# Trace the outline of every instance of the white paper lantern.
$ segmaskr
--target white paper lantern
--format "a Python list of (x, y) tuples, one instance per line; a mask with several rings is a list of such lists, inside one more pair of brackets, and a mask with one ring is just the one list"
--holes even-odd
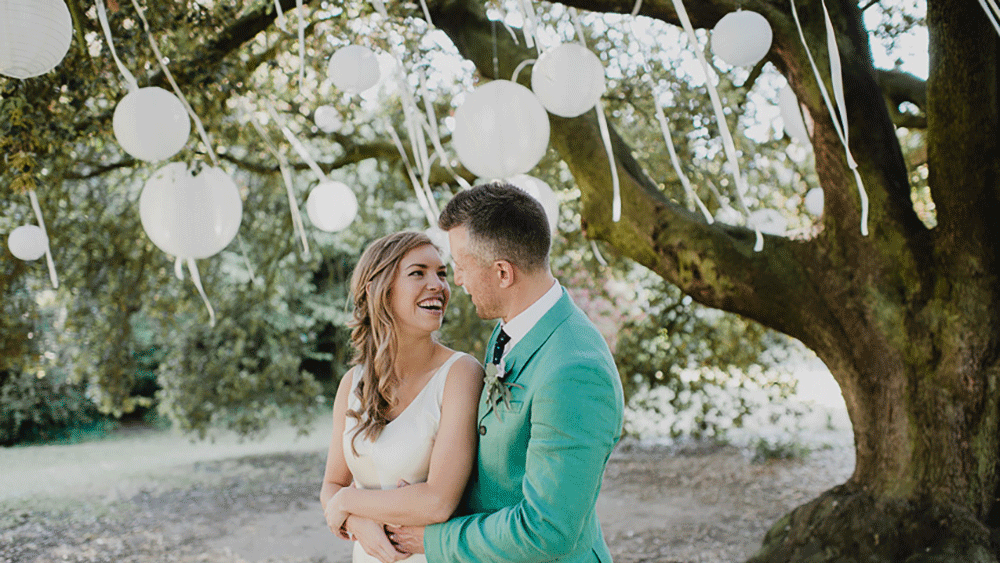
[(539, 162), (544, 155), (549, 143), (550, 127), (546, 111), (533, 92), (520, 84), (505, 80), (495, 80), (479, 87), (467, 96), (463, 104), (454, 113), (455, 126), (452, 141), (458, 157), (466, 168), (478, 176), (491, 179), (506, 178), (528, 172)]
[(116, 138), (121, 146), (127, 153), (140, 160), (155, 162), (168, 159), (180, 151), (187, 142), (191, 129), (190, 119), (182, 102), (172, 93), (158, 87), (145, 87), (128, 93), (117, 105), (113, 117), (113, 127)]
[(756, 227), (756, 229), (763, 233), (781, 236), (785, 235), (787, 228), (787, 220), (779, 211), (772, 209), (759, 209), (750, 213), (748, 222), (750, 227)]
[(726, 15), (718, 21), (711, 34), (711, 46), (715, 55), (732, 66), (752, 66), (762, 59), (770, 49), (773, 33), (770, 25), (764, 17), (756, 12), (745, 10), (740, 10)]
[(554, 234), (557, 229), (559, 213), (559, 202), (552, 188), (545, 182), (535, 177), (525, 174), (521, 174), (507, 179), (509, 183), (521, 189), (531, 195), (541, 203), (546, 215), (549, 226), (550, 232)]
[(346, 92), (353, 94), (359, 93), (372, 87), (378, 83), (380, 76), (380, 72), (377, 58), (372, 50), (360, 45), (349, 45), (336, 51), (331, 57), (328, 64), (328, 76), (336, 87)]
[(796, 96), (790, 86), (786, 86), (779, 92), (779, 110), (784, 125), (784, 129), (792, 139), (804, 145), (809, 146), (811, 142), (803, 117), (800, 105)]
[(325, 105), (317, 108), (314, 113), (314, 121), (319, 129), (326, 133), (330, 133), (340, 130), (343, 125), (343, 119), (339, 112), (335, 107), (329, 105)]
[(229, 175), (220, 168), (206, 167), (194, 177), (185, 163), (170, 163), (156, 171), (145, 185), (140, 198), (140, 217), (144, 230), (155, 245), (169, 254), (184, 258), (206, 258), (216, 254), (226, 247), (236, 235), (241, 222), (242, 204), (238, 188)]
[(818, 187), (809, 190), (804, 197), (804, 203), (807, 211), (813, 215), (818, 216), (822, 214), (824, 206), (824, 194), (823, 189)]
[(68, 7), (63, 0), (0, 0), (0, 75), (21, 79), (42, 75), (50, 71), (60, 63), (68, 52), (73, 35), (72, 20)]
[(11, 232), (8, 238), (8, 247), (10, 251), (16, 258), (26, 261), (31, 261), (36, 260), (44, 255), (48, 247), (48, 239), (44, 232), (39, 226), (33, 225), (24, 225), (16, 228)]
[(358, 211), (358, 202), (352, 190), (345, 184), (335, 181), (328, 181), (321, 183), (312, 189), (306, 201), (306, 209), (309, 217), (314, 226), (326, 232), (334, 232), (346, 229), (354, 220)]
[(605, 79), (604, 68), (599, 58), (587, 48), (577, 43), (565, 43), (543, 53), (534, 65), (531, 78), (531, 87), (544, 107), (550, 112), (561, 117), (576, 117), (590, 110), (598, 101), (605, 90)]

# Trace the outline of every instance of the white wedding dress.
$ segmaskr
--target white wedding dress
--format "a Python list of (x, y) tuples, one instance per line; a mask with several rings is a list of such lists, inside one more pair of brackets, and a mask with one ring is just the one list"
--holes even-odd
[[(393, 420), (389, 422), (374, 443), (360, 435), (353, 443), (358, 455), (354, 455), (351, 444), (357, 422), (353, 417), (347, 417), (343, 437), (343, 449), (346, 462), (353, 475), (355, 486), (364, 489), (394, 489), (401, 479), (410, 484), (426, 482), (428, 476), (431, 453), (439, 425), (444, 388), (449, 369), (463, 353), (456, 352), (440, 367), (408, 406)], [(348, 402), (349, 409), (356, 410), (360, 409), (360, 401), (356, 395), (355, 390), (361, 378), (361, 368), (354, 370), (352, 389)], [(379, 563), (378, 559), (368, 555), (356, 541), (353, 552), (353, 563)], [(423, 563), (427, 560), (423, 554), (415, 554), (404, 560), (413, 563)]]

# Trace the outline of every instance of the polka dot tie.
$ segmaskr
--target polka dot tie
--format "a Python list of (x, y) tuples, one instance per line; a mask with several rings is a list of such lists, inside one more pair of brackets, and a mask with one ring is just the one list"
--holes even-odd
[(502, 357), (505, 345), (510, 341), (509, 335), (504, 332), (502, 328), (496, 338), (493, 354), (492, 363), (498, 365)]

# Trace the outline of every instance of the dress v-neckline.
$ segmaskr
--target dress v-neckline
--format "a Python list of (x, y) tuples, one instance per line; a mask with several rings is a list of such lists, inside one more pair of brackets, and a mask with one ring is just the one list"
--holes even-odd
[(437, 368), (435, 372), (424, 384), (420, 390), (408, 404), (403, 409), (397, 416), (387, 422), (387, 426), (399, 419), (410, 410), (410, 407), (418, 401), (427, 390), (435, 379), (441, 374), (445, 367), (450, 365), (454, 357), (461, 352), (454, 352), (448, 359)]

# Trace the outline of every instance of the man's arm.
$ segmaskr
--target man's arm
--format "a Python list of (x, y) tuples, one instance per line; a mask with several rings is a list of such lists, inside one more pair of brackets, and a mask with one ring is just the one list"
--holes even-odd
[(477, 514), (426, 527), (424, 545), (429, 561), (467, 562), (492, 561), (545, 561), (574, 550), (587, 518), (595, 505), (607, 459), (620, 433), (622, 418), (621, 399), (614, 381), (615, 374), (602, 372), (597, 364), (577, 365), (543, 381), (533, 395), (530, 417), (531, 431), (522, 486), (524, 501), (490, 514)]

